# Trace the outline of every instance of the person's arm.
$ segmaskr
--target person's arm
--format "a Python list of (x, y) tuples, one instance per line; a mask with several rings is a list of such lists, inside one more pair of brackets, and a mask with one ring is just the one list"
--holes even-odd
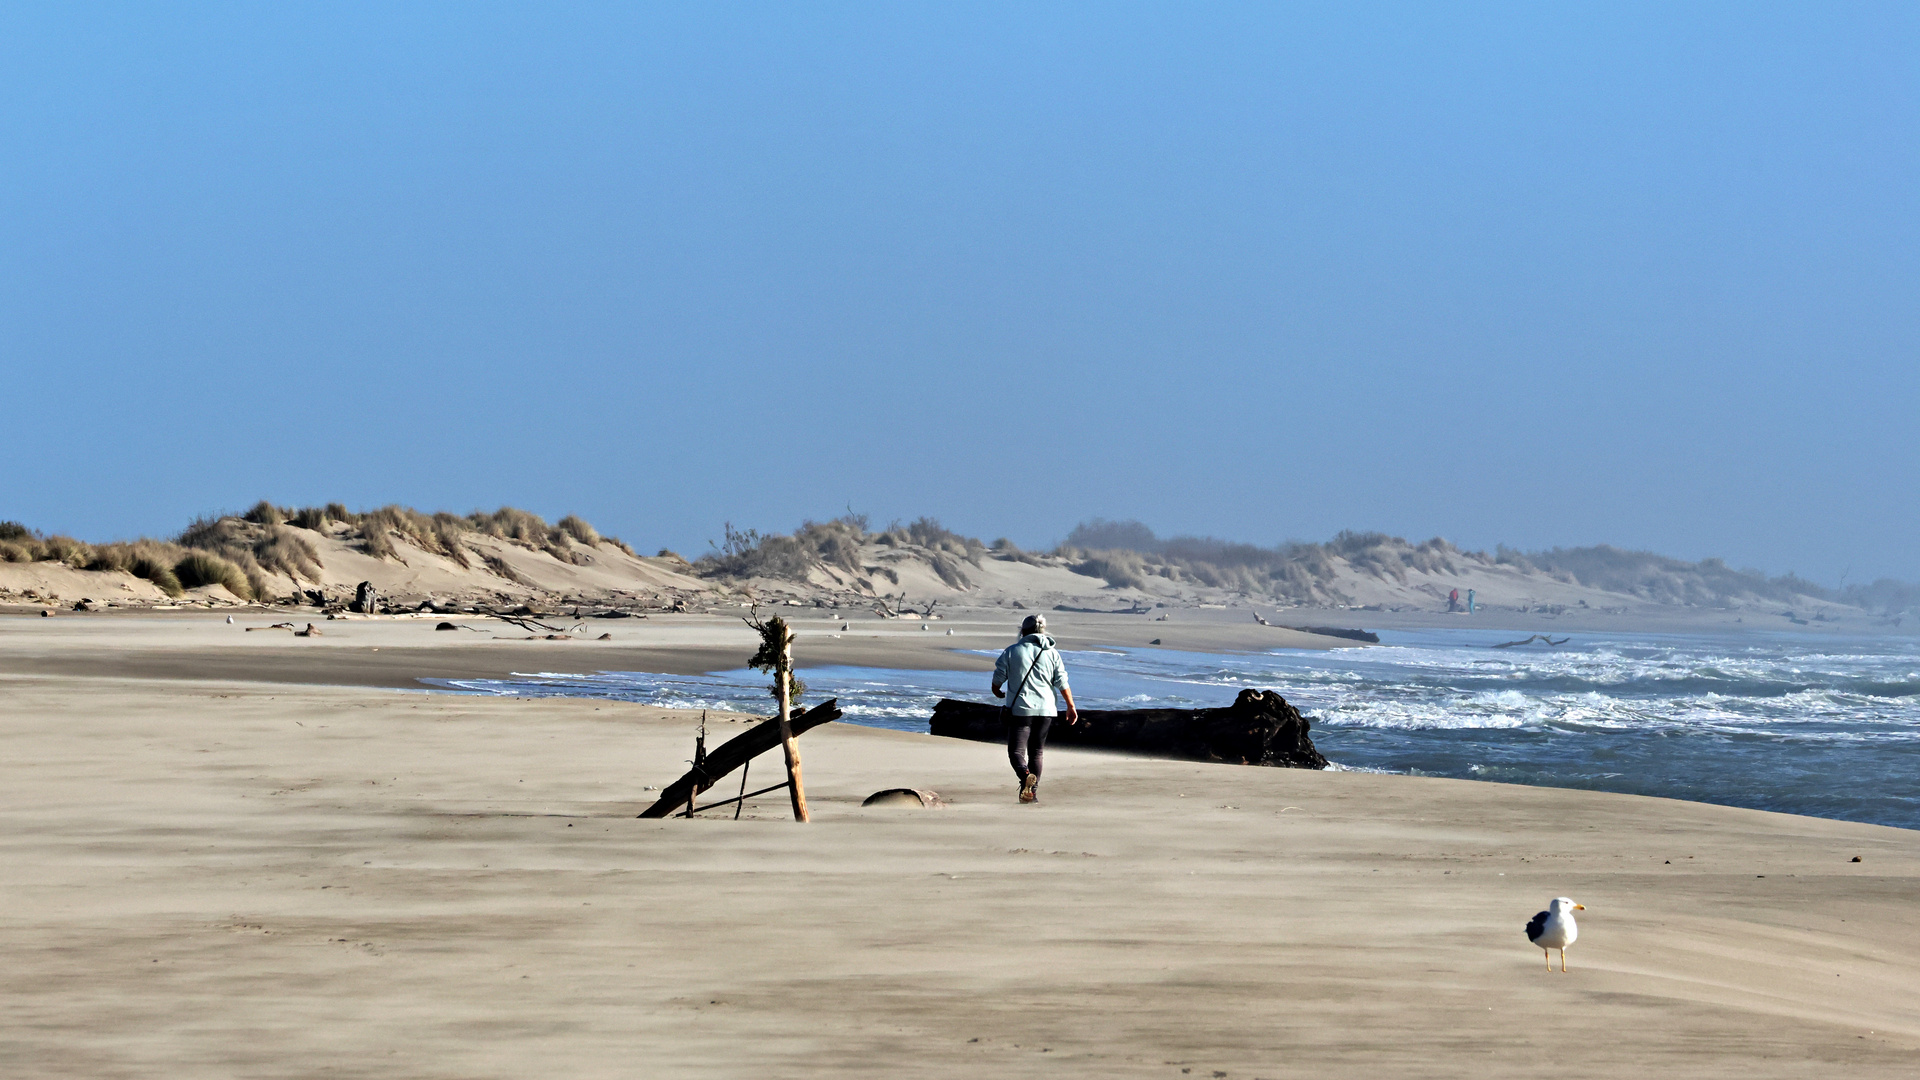
[(1005, 696), (1004, 686), (1007, 679), (1007, 655), (1004, 650), (996, 660), (992, 684), (992, 693), (997, 699)]
[(1053, 658), (1054, 662), (1053, 685), (1066, 704), (1065, 719), (1070, 726), (1078, 722), (1078, 713), (1067, 678), (1063, 662), (1055, 652)]

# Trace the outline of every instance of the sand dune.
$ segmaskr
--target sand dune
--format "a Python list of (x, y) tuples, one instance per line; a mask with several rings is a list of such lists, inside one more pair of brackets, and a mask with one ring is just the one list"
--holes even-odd
[[(586, 539), (578, 541), (556, 527), (523, 540), (471, 530), (446, 535), (383, 528), (370, 517), (356, 524), (325, 520), (314, 527), (224, 519), (220, 525), (257, 538), (273, 529), (312, 553), (314, 565), (253, 578), (272, 605), (337, 609), (366, 581), (394, 608), (413, 610), (424, 604), (560, 609), (611, 605), (634, 611), (727, 610), (743, 601), (834, 610), (950, 614), (956, 609), (1235, 611), (1244, 622), (1260, 611), (1278, 624), (1392, 627), (1457, 622), (1471, 593), (1478, 623), (1518, 628), (1762, 626), (1855, 632), (1898, 632), (1900, 618), (1814, 597), (1717, 594), (1699, 569), (1661, 570), (1645, 595), (1604, 589), (1531, 566), (1455, 549), (1438, 539), (1416, 547), (1390, 537), (1351, 552), (1338, 544), (1315, 549), (1311, 597), (1266, 595), (1250, 580), (1204, 580), (1208, 573), (1168, 563), (1149, 565), (1138, 553), (1062, 550), (1039, 555), (956, 536), (928, 522), (872, 534), (842, 521), (807, 526), (821, 535), (758, 538), (759, 546), (697, 567), (670, 553), (645, 558), (581, 525)], [(57, 562), (0, 562), (0, 609), (67, 608), (88, 599), (114, 607), (228, 606), (242, 602), (222, 585), (204, 585), (176, 598), (125, 571), (82, 571)]]

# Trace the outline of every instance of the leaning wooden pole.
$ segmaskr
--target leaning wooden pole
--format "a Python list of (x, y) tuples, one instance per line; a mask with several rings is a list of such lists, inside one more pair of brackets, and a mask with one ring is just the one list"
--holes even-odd
[(786, 764), (792, 808), (796, 821), (809, 822), (810, 818), (802, 781), (802, 767), (795, 737), (790, 724), (792, 651), (793, 633), (783, 620), (777, 618), (771, 621), (778, 626), (781, 639), (776, 675), (778, 711), (777, 715)]

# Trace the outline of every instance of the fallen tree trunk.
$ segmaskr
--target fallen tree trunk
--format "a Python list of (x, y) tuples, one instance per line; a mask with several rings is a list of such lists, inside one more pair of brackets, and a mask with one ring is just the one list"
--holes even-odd
[[(1314, 746), (1309, 735), (1309, 721), (1277, 693), (1244, 688), (1230, 707), (1199, 709), (1082, 710), (1076, 726), (1057, 719), (1048, 738), (1052, 744), (1116, 749), (1164, 757), (1280, 767), (1323, 769), (1329, 764)], [(942, 698), (933, 711), (930, 729), (933, 735), (1003, 743), (1006, 736), (1000, 705)]]
[(1288, 627), (1287, 628), (1318, 635), (1345, 639), (1374, 644), (1380, 643), (1380, 637), (1375, 633), (1360, 629), (1313, 626)]
[[(664, 789), (658, 800), (637, 817), (644, 818), (665, 818), (683, 805), (700, 790), (711, 788), (727, 775), (760, 754), (782, 745), (781, 724), (776, 716), (754, 726), (707, 755), (704, 762)], [(834, 698), (791, 716), (787, 724), (795, 737), (813, 728), (840, 718), (842, 714)]]

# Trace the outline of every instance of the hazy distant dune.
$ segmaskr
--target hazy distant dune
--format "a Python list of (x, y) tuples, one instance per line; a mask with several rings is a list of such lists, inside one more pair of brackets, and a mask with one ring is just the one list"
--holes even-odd
[(1004, 538), (989, 542), (952, 532), (931, 516), (876, 529), (860, 514), (804, 523), (788, 535), (724, 528), (724, 543), (694, 563), (666, 550), (648, 558), (572, 514), (553, 524), (514, 507), (461, 515), (390, 506), (357, 513), (342, 506), (284, 508), (263, 501), (244, 514), (198, 519), (173, 539), (92, 544), (0, 522), (0, 594), (40, 602), (92, 599), (137, 606), (168, 601), (294, 603), (340, 598), (366, 580), (393, 603), (618, 601), (663, 607), (716, 602), (724, 596), (837, 606), (874, 605), (884, 613), (924, 614), (928, 604), (1115, 608), (1243, 605), (1434, 613), (1466, 608), (1524, 614), (1674, 609), (1764, 613), (1789, 620), (1876, 619), (1897, 625), (1920, 605), (1920, 588), (1895, 581), (1832, 590), (1801, 578), (1733, 569), (1717, 558), (1694, 563), (1602, 545), (1535, 552), (1463, 550), (1439, 537), (1418, 543), (1381, 533), (1344, 531), (1326, 542), (1285, 542), (1268, 547), (1199, 536), (1160, 537), (1139, 521), (1088, 520), (1050, 552), (1025, 551)]

